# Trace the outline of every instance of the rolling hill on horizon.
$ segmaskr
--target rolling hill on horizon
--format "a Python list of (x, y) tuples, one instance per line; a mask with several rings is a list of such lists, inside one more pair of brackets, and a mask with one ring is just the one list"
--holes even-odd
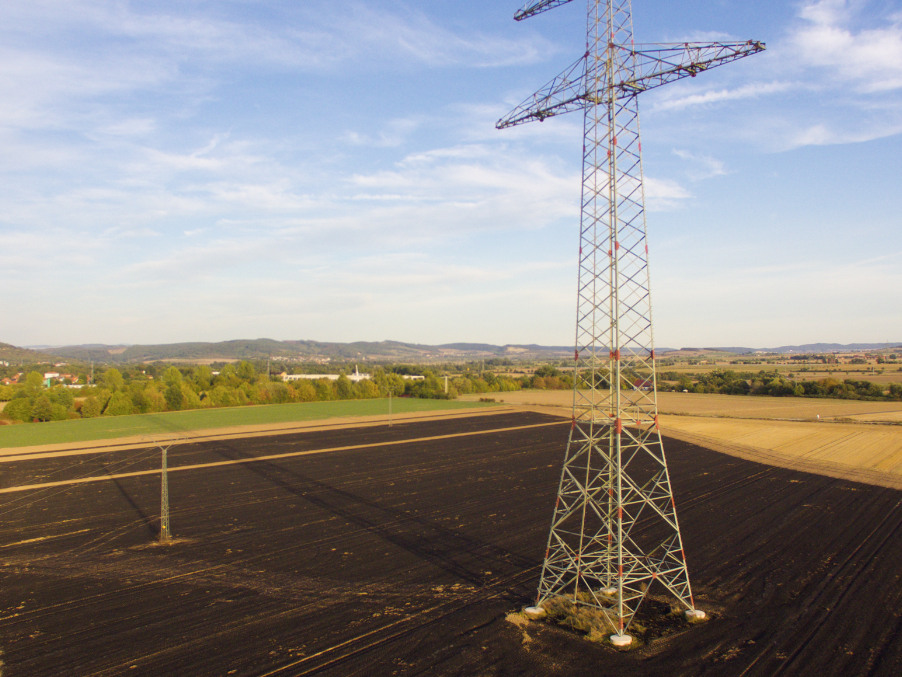
[[(19, 347), (0, 342), (0, 360), (18, 363), (63, 360), (118, 364), (164, 361), (220, 361), (266, 359), (281, 361), (321, 361), (426, 362), (459, 361), (502, 358), (518, 361), (572, 359), (573, 346), (545, 346), (533, 344), (512, 344), (500, 345), (464, 342), (430, 345), (388, 340), (375, 342), (363, 341), (345, 343), (308, 340), (278, 340), (262, 338), (232, 340), (217, 342), (187, 342), (147, 345), (122, 345), (88, 344), (68, 346), (39, 346)], [(779, 354), (849, 352), (902, 347), (900, 343), (818, 343), (762, 348), (738, 347), (656, 348), (660, 356), (670, 352), (718, 352), (734, 354), (765, 352)]]

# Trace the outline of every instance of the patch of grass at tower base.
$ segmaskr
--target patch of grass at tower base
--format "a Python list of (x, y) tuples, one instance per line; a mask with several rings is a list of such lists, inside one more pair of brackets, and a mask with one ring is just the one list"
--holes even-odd
[[(596, 604), (587, 593), (579, 593), (577, 602), (571, 597), (557, 596), (544, 601), (539, 605), (547, 612), (543, 621), (572, 630), (582, 635), (589, 641), (597, 643), (610, 644), (610, 636), (616, 633), (616, 627), (614, 623), (616, 618), (615, 599), (601, 596), (601, 607)], [(625, 632), (633, 637), (634, 641), (627, 647), (617, 650), (632, 650), (645, 645), (654, 639), (686, 629), (690, 625), (683, 615), (682, 611), (663, 599), (646, 597), (642, 602), (635, 616)]]
[[(314, 421), (334, 418), (388, 415), (388, 399), (369, 399), (236, 407), (96, 418), (0, 426), (0, 449), (50, 444), (72, 443), (146, 435), (169, 435), (201, 430), (242, 426)], [(392, 415), (430, 411), (452, 410), (493, 406), (487, 403), (411, 398), (393, 398), (391, 402)]]

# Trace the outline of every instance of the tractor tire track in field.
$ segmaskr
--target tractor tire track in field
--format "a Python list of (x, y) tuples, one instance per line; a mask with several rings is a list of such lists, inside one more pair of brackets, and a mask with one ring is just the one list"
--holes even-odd
[[(267, 438), (219, 439), (172, 448), (170, 458), (177, 467), (209, 465), (170, 475), (171, 516), (176, 542), (169, 546), (152, 545), (159, 506), (159, 475), (138, 475), (55, 488), (51, 496), (39, 490), (0, 494), (0, 635), (4, 676), (73, 674), (402, 675), (411, 674), (684, 675), (855, 674), (894, 675), (902, 673), (900, 504), (902, 492), (757, 464), (670, 439), (664, 442), (696, 600), (713, 618), (624, 654), (541, 623), (522, 630), (504, 621), (504, 615), (533, 600), (557, 487), (568, 423), (538, 414), (504, 414), (378, 428), (310, 431)], [(75, 470), (72, 457), (24, 459), (1, 464), (7, 487), (38, 477), (99, 476), (135, 462), (155, 463), (144, 449), (89, 454)]]

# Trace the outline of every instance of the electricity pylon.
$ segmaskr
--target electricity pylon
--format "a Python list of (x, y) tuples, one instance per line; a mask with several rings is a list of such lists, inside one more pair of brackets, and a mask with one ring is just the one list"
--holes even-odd
[(151, 438), (151, 443), (161, 451), (161, 499), (159, 543), (167, 544), (172, 541), (172, 536), (170, 522), (169, 499), (168, 470), (168, 451), (173, 446), (185, 442), (184, 436), (179, 438), (162, 440)]
[[(612, 642), (624, 646), (632, 640), (627, 631), (651, 584), (657, 580), (684, 606), (689, 618), (704, 618), (703, 612), (695, 609), (671, 486), (658, 426), (655, 367), (637, 94), (764, 50), (761, 42), (654, 45), (634, 45), (630, 0), (588, 0), (587, 51), (574, 64), (496, 124), (500, 129), (577, 110), (585, 112), (573, 409), (572, 423), (538, 591), (537, 605), (556, 596), (600, 610), (613, 632)], [(572, 0), (533, 0), (514, 16), (521, 20), (568, 3)]]

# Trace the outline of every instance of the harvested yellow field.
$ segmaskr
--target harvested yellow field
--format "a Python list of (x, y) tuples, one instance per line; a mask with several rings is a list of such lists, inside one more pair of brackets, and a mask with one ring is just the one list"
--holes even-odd
[(884, 412), (865, 413), (852, 416), (855, 421), (866, 422), (891, 422), (902, 423), (902, 411), (882, 411)]
[(681, 414), (701, 416), (725, 416), (735, 418), (756, 418), (824, 421), (825, 420), (856, 419), (860, 416), (866, 416), (872, 421), (898, 421), (902, 411), (902, 402), (875, 402), (848, 400), (787, 397), (765, 397), (665, 392), (658, 394), (659, 411), (663, 414)]
[[(667, 392), (658, 393), (658, 407), (661, 414), (673, 414), (693, 416), (742, 418), (758, 418), (784, 420), (822, 420), (857, 420), (897, 422), (902, 418), (902, 402), (865, 402), (861, 401), (786, 397), (782, 398)], [(572, 391), (554, 391), (526, 390), (493, 395), (496, 400), (514, 404), (524, 404), (555, 407), (570, 407), (572, 403)], [(461, 399), (479, 399), (479, 395), (462, 397)]]
[(678, 416), (662, 416), (662, 433), (749, 459), (821, 474), (858, 480), (874, 484), (902, 488), (902, 426), (803, 422)]
[(851, 372), (847, 373), (831, 372), (802, 372), (789, 370), (782, 373), (794, 373), (793, 378), (798, 381), (806, 380), (806, 381), (827, 379), (830, 378), (841, 381), (845, 379), (860, 380), (864, 380), (884, 385), (892, 383), (902, 383), (902, 371), (898, 370), (879, 373), (863, 372), (859, 373)]
[[(660, 393), (658, 397), (661, 427), (665, 434), (748, 459), (796, 469), (902, 489), (902, 413), (902, 402), (862, 402), (851, 400), (749, 397), (710, 394)], [(543, 409), (552, 409), (566, 415), (572, 403), (572, 391), (520, 391), (496, 394), (495, 399), (507, 403)]]

